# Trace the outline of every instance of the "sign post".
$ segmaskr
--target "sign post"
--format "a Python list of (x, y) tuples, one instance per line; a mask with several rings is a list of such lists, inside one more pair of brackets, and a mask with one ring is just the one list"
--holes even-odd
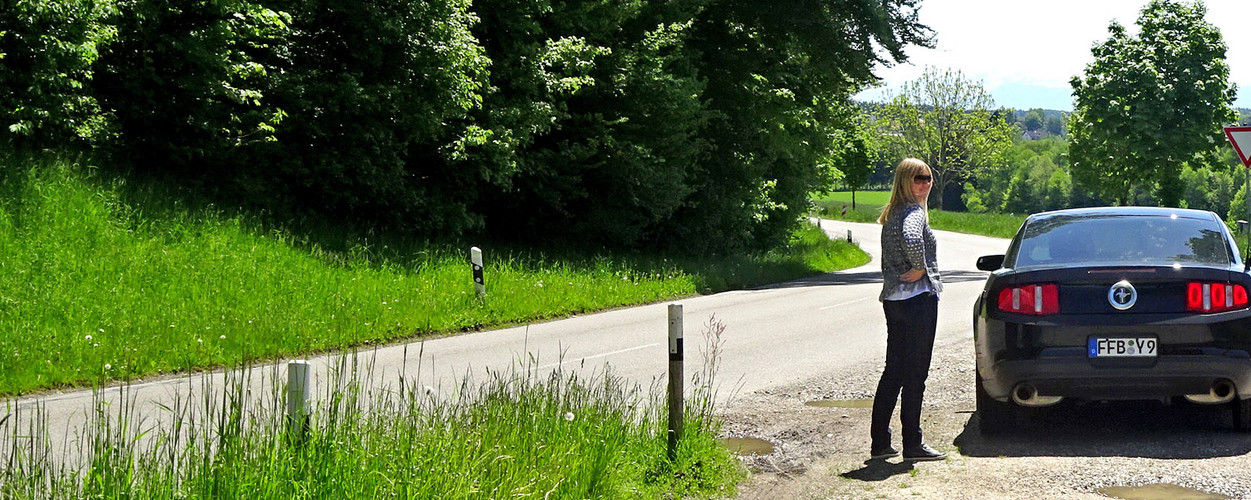
[(1247, 169), (1245, 169), (1246, 189), (1245, 193), (1247, 212), (1247, 216), (1245, 220), (1251, 221), (1251, 158), (1248, 157), (1251, 152), (1251, 127), (1242, 126), (1244, 127), (1225, 127), (1224, 131), (1239, 158)]

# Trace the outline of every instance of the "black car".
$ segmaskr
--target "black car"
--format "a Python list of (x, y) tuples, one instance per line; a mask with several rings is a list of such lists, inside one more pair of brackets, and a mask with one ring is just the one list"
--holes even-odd
[(1061, 210), (1028, 216), (1004, 254), (979, 257), (977, 267), (991, 273), (974, 307), (974, 335), (976, 347), (976, 405), (982, 432), (993, 433), (1011, 429), (1025, 407), (1049, 406), (1067, 398), (1082, 400), (1119, 400), (1148, 399), (1229, 405), (1236, 429), (1251, 430), (1251, 310), (1247, 301), (1251, 280), (1230, 231), (1216, 214), (1198, 210), (1138, 207), (1108, 207)]

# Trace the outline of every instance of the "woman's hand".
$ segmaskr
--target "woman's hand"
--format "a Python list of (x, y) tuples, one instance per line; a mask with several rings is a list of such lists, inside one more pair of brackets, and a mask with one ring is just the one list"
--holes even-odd
[(926, 271), (922, 269), (913, 269), (899, 276), (902, 282), (909, 283), (917, 281), (926, 275)]

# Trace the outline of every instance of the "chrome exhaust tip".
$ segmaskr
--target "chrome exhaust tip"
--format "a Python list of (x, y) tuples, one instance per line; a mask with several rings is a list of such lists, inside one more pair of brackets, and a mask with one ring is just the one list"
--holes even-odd
[(1236, 389), (1231, 381), (1224, 379), (1220, 379), (1213, 383), (1207, 394), (1188, 394), (1184, 396), (1189, 402), (1200, 404), (1223, 404), (1233, 400), (1236, 393)]
[(1031, 384), (1025, 383), (1021, 383), (1014, 387), (1012, 394), (1012, 400), (1018, 405), (1030, 407), (1041, 407), (1050, 406), (1058, 403), (1064, 398), (1061, 396), (1045, 396), (1038, 394), (1037, 388)]

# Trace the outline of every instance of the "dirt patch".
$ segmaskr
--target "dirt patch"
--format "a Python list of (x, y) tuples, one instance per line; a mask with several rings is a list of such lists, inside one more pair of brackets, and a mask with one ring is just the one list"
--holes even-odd
[(983, 437), (978, 430), (975, 417), (973, 355), (971, 341), (939, 344), (935, 350), (923, 416), (923, 426), (928, 444), (950, 454), (947, 461), (910, 464), (898, 458), (868, 461), (870, 408), (822, 407), (804, 404), (815, 400), (857, 400), (871, 397), (881, 370), (880, 362), (783, 388), (736, 396), (724, 409), (723, 437), (755, 437), (771, 442), (776, 450), (768, 455), (741, 458), (753, 473), (740, 487), (739, 499), (871, 498), (1016, 499), (1062, 498), (1107, 499), (1116, 486), (1171, 485), (1234, 498), (1251, 498), (1251, 434), (1230, 431), (1227, 408), (1152, 402), (1064, 403), (1033, 415), (1028, 427), (1003, 436)]

